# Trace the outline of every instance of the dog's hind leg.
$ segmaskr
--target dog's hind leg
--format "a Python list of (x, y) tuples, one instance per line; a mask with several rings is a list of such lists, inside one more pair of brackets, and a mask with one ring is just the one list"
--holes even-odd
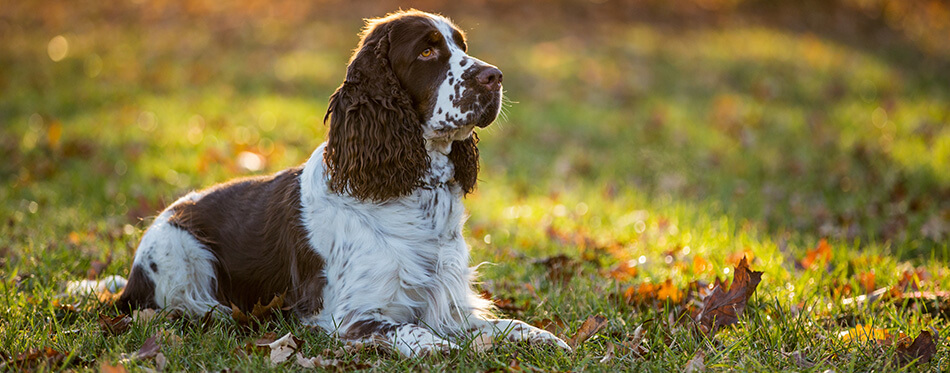
[(215, 257), (189, 232), (169, 222), (173, 212), (169, 206), (153, 223), (143, 237), (136, 252), (128, 284), (117, 302), (119, 309), (146, 308), (162, 308), (170, 310), (179, 310), (192, 315), (201, 315), (213, 309), (225, 309), (215, 297), (216, 289)]

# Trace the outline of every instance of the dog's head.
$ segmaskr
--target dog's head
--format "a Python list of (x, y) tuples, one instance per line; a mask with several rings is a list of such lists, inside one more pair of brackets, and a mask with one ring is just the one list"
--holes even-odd
[(347, 193), (357, 198), (381, 201), (408, 194), (420, 185), (430, 162), (428, 151), (446, 151), (455, 166), (455, 179), (466, 194), (473, 190), (478, 170), (477, 136), (473, 132), (475, 127), (485, 127), (492, 123), (500, 111), (502, 95), (502, 72), (497, 68), (468, 55), (465, 36), (450, 20), (441, 16), (413, 10), (394, 13), (382, 18), (369, 20), (358, 46), (350, 60), (345, 81), (331, 97), (326, 116), (331, 122), (324, 157), (330, 177), (330, 188), (337, 193)]

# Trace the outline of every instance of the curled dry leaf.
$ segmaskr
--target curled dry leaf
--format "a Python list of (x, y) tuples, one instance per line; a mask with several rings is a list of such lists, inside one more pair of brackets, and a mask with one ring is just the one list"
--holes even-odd
[(705, 372), (706, 367), (704, 362), (705, 354), (702, 350), (696, 352), (692, 358), (686, 364), (683, 369), (684, 373), (699, 372)]
[(100, 329), (112, 335), (119, 335), (124, 333), (129, 330), (130, 324), (132, 322), (132, 318), (126, 315), (120, 315), (115, 317), (111, 317), (99, 314), (98, 322)]
[(275, 295), (273, 299), (266, 305), (262, 305), (259, 301), (254, 305), (250, 313), (246, 312), (233, 303), (231, 305), (232, 313), (232, 317), (239, 326), (243, 327), (252, 328), (270, 319), (274, 314), (278, 313), (284, 309), (284, 294), (279, 295)]
[(614, 350), (615, 352), (615, 346), (612, 342), (608, 342), (606, 351), (605, 352), (605, 356), (599, 361), (602, 365), (603, 364), (607, 363), (614, 359), (615, 355)]
[(588, 318), (571, 338), (566, 342), (570, 345), (572, 349), (576, 349), (576, 347), (590, 338), (607, 325), (607, 318), (602, 315), (596, 315)]
[(144, 342), (142, 346), (135, 354), (135, 358), (142, 359), (142, 360), (149, 359), (156, 357), (160, 350), (162, 346), (161, 338), (162, 336), (161, 332), (160, 332), (150, 337)]
[(643, 338), (645, 333), (642, 325), (640, 325), (634, 331), (633, 335), (627, 337), (627, 340), (623, 341), (620, 345), (634, 352), (638, 356), (642, 357), (649, 353), (649, 350), (643, 344)]
[(722, 291), (722, 285), (716, 287), (708, 297), (704, 300), (704, 304), (701, 310), (694, 319), (703, 333), (712, 334), (720, 327), (737, 323), (748, 301), (761, 280), (762, 272), (749, 270), (747, 259), (743, 258), (735, 268), (731, 288), (727, 291)]
[(911, 344), (898, 346), (896, 360), (897, 365), (903, 366), (916, 360), (917, 363), (927, 363), (932, 359), (936, 352), (936, 345), (935, 341), (939, 336), (938, 332), (931, 327), (931, 331), (923, 330)]
[(266, 345), (271, 348), (270, 361), (273, 364), (278, 364), (287, 361), (292, 354), (304, 343), (304, 341), (295, 337), (292, 333), (287, 333), (286, 335)]

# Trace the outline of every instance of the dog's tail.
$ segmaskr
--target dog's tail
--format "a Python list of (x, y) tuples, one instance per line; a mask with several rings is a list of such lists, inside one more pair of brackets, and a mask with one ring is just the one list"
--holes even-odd
[(113, 275), (97, 280), (70, 281), (67, 286), (66, 294), (74, 296), (100, 295), (105, 293), (120, 294), (114, 304), (118, 311), (124, 313), (131, 313), (133, 309), (158, 308), (154, 300), (154, 284), (138, 266), (134, 266), (127, 281), (123, 276)]

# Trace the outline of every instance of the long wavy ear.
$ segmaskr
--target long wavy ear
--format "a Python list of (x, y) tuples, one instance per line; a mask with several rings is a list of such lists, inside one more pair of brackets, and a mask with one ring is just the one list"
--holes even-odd
[(324, 157), (329, 176), (329, 187), (333, 192), (349, 194), (361, 200), (383, 201), (408, 194), (421, 185), (421, 179), (429, 166), (429, 158), (426, 152), (421, 123), (408, 95), (401, 87), (392, 69), (389, 57), (391, 25), (386, 23), (370, 23), (364, 32), (361, 42), (349, 64), (345, 81), (331, 97), (324, 121), (330, 118), (330, 126)]
[(473, 132), (471, 137), (465, 140), (457, 141), (453, 141), (449, 159), (453, 162), (455, 170), (455, 179), (461, 186), (464, 193), (469, 195), (474, 189), (476, 184), (479, 167), (479, 155), (477, 146), (478, 140), (477, 134)]

